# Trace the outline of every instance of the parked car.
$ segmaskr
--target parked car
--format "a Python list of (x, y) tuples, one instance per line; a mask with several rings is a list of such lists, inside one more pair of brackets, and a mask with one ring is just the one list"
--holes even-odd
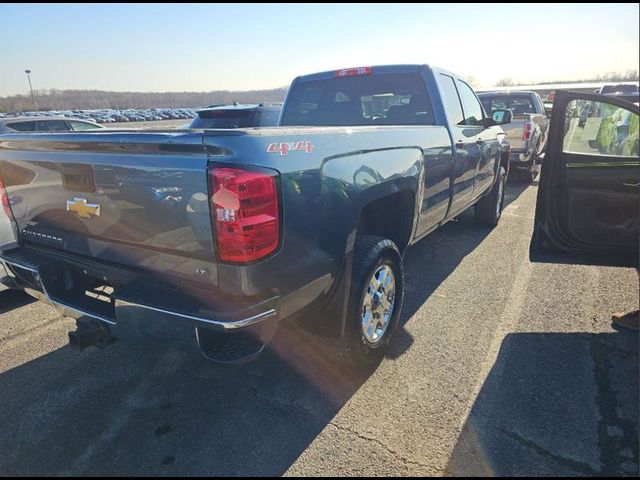
[(638, 93), (639, 89), (638, 85), (630, 84), (611, 84), (609, 85), (605, 85), (595, 91), (599, 94), (622, 93)]
[(580, 127), (584, 127), (586, 123), (587, 119), (593, 115), (595, 111), (595, 105), (591, 103), (586, 103), (588, 104), (583, 105), (579, 113), (579, 119), (578, 126)]
[[(498, 125), (511, 122), (510, 110), (496, 110), (488, 118), (472, 88), (456, 75), (424, 64), (346, 69), (298, 77), (290, 87), (278, 127), (154, 132), (138, 131), (39, 135), (0, 135), (0, 169), (7, 198), (39, 191), (22, 210), (8, 208), (18, 233), (18, 242), (0, 248), (0, 263), (7, 271), (1, 282), (52, 303), (78, 319), (78, 330), (69, 334), (72, 346), (104, 345), (111, 336), (168, 336), (173, 343), (194, 341), (207, 359), (222, 362), (244, 361), (259, 354), (275, 332), (278, 322), (312, 314), (327, 335), (334, 334), (347, 358), (361, 366), (373, 366), (382, 358), (399, 323), (404, 291), (403, 255), (408, 247), (472, 206), (479, 223), (493, 228), (501, 218), (510, 151), (507, 137)], [(118, 188), (100, 182), (101, 174), (108, 171)], [(28, 155), (37, 145), (38, 155)]]
[(98, 128), (105, 128), (96, 123), (77, 119), (70, 120), (64, 117), (16, 117), (12, 118), (6, 118), (0, 119), (0, 133), (19, 132), (51, 132), (74, 131), (86, 130)]
[(617, 92), (615, 93), (611, 93), (605, 94), (611, 97), (617, 98), (633, 103), (638, 104), (640, 100), (640, 93), (636, 92), (635, 93), (621, 92)]
[[(558, 91), (552, 116), (547, 158), (542, 168), (537, 200), (534, 229), (529, 256), (533, 261), (589, 264), (638, 266), (640, 214), (638, 195), (640, 180), (640, 161), (638, 149), (638, 105), (613, 96)], [(627, 118), (626, 127), (614, 140), (623, 147), (601, 151), (601, 145), (589, 145), (589, 139), (575, 134), (570, 112), (576, 102), (598, 106), (593, 110), (600, 112), (600, 127), (617, 118)]]
[(485, 109), (489, 113), (496, 109), (509, 109), (513, 115), (512, 123), (503, 127), (511, 144), (511, 168), (516, 177), (521, 181), (529, 183), (534, 180), (538, 172), (540, 164), (544, 158), (548, 133), (549, 119), (548, 112), (541, 98), (537, 93), (530, 91), (510, 91), (508, 92), (479, 92), (479, 97)]
[(246, 105), (232, 104), (234, 105), (217, 106), (197, 111), (197, 117), (190, 124), (189, 128), (245, 128), (252, 127), (273, 126), (277, 125), (282, 108), (282, 104), (250, 104)]

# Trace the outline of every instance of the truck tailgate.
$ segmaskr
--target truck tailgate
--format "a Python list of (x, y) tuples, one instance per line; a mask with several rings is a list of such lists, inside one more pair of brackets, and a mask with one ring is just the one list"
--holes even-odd
[(523, 130), (525, 121), (529, 119), (529, 115), (518, 115), (513, 117), (512, 122), (502, 126), (502, 128), (507, 136), (510, 142), (512, 150), (518, 150), (524, 148), (523, 136)]
[(198, 280), (216, 284), (214, 248), (208, 199), (207, 154), (202, 144), (202, 135), (194, 132), (150, 133), (112, 131), (108, 133), (6, 135), (0, 141), (0, 171), (18, 227), (21, 242), (153, 271), (166, 275), (191, 278), (199, 274)]

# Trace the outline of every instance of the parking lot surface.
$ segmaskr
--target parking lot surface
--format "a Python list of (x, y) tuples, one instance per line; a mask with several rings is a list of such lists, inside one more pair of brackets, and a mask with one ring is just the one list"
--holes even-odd
[(478, 226), (468, 212), (429, 236), (406, 253), (407, 285), (401, 328), (388, 356), (375, 372), (366, 376), (347, 369), (333, 358), (331, 343), (292, 325), (281, 329), (272, 348), (256, 361), (241, 367), (221, 367), (205, 362), (201, 357), (153, 344), (120, 341), (103, 350), (89, 349), (79, 354), (65, 345), (74, 321), (60, 317), (55, 310), (14, 291), (0, 293), (0, 475), (485, 475), (638, 475), (638, 334), (611, 328), (610, 313), (638, 307), (638, 276), (634, 269), (529, 262), (528, 255), (537, 186), (510, 185), (501, 225), (492, 230)]

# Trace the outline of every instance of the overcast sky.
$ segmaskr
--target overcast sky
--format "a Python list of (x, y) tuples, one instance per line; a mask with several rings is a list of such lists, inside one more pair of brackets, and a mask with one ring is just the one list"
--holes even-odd
[(34, 89), (94, 89), (124, 91), (192, 91), (265, 89), (287, 85), (296, 75), (354, 66), (401, 63), (429, 63), (475, 79), (486, 87), (507, 76), (517, 81), (576, 80), (608, 72), (639, 70), (639, 4), (495, 5), (223, 5), (4, 5), (0, 6), (0, 97), (29, 91), (24, 69), (31, 68)]

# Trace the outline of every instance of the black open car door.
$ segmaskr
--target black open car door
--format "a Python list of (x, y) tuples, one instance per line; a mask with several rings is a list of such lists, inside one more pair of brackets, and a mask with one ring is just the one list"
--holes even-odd
[(554, 102), (547, 151), (541, 171), (530, 257), (532, 261), (638, 266), (639, 238), (640, 180), (638, 105), (611, 96), (562, 91), (557, 91)]

